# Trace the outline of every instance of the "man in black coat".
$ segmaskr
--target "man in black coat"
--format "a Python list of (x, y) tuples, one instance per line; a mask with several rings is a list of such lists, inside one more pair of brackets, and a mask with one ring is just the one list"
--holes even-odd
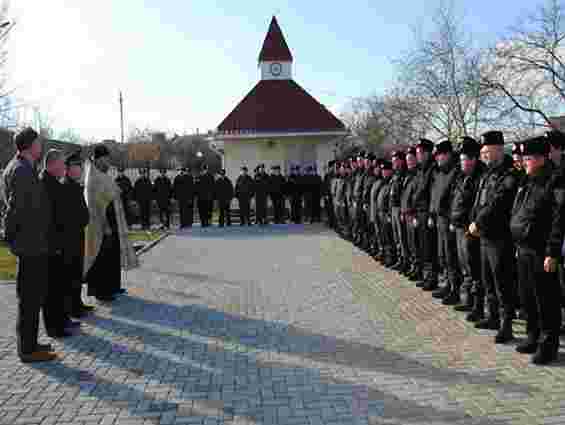
[(286, 182), (285, 178), (281, 174), (281, 168), (279, 165), (271, 166), (272, 173), (269, 177), (269, 194), (273, 206), (274, 218), (274, 224), (280, 224), (284, 222), (284, 193)]
[(451, 204), (454, 185), (460, 173), (459, 159), (454, 155), (451, 141), (445, 140), (436, 145), (435, 152), (437, 167), (436, 177), (432, 189), (432, 195), (430, 205), (430, 216), (434, 222), (438, 237), (438, 255), (442, 260), (446, 277), (446, 285), (433, 294), (436, 298), (443, 298), (443, 305), (457, 305), (460, 301), (460, 290), (462, 279), (457, 252), (457, 242), (455, 233), (450, 228), (450, 222)]
[(119, 185), (121, 192), (121, 197), (127, 224), (130, 227), (133, 223), (133, 219), (129, 203), (132, 199), (133, 191), (133, 186), (130, 179), (124, 173), (125, 169), (121, 166), (118, 170), (118, 175), (114, 181)]
[(151, 225), (151, 214), (153, 195), (153, 187), (149, 175), (149, 169), (140, 169), (140, 176), (136, 181), (134, 185), (134, 197), (139, 207), (142, 228), (145, 230), (149, 230)]
[(70, 327), (80, 326), (79, 322), (72, 322), (68, 316), (65, 302), (72, 295), (72, 287), (66, 276), (67, 271), (64, 262), (63, 251), (65, 247), (68, 213), (68, 202), (64, 186), (60, 181), (66, 174), (63, 152), (55, 149), (50, 149), (45, 155), (43, 168), (40, 177), (46, 188), (51, 206), (52, 215), (48, 233), (49, 249), (49, 271), (47, 276), (48, 284), (47, 296), (43, 312), (44, 322), (48, 336), (55, 338), (61, 338), (71, 335)]
[(455, 184), (451, 203), (450, 224), (450, 229), (455, 231), (457, 246), (457, 253), (463, 277), (463, 289), (466, 293), (465, 303), (453, 307), (457, 311), (469, 311), (466, 321), (477, 322), (484, 318), (484, 304), (485, 294), (481, 281), (480, 246), (479, 239), (468, 236), (468, 229), (470, 222), (471, 212), (481, 178), (485, 170), (485, 166), (479, 159), (481, 145), (477, 141), (469, 137), (464, 137), (461, 144), (460, 160), (461, 164), (461, 172)]
[(326, 216), (326, 225), (330, 228), (335, 229), (336, 225), (334, 210), (334, 203), (332, 191), (332, 183), (336, 177), (334, 167), (336, 163), (333, 159), (327, 163), (323, 179), (322, 186), (322, 196), (324, 204), (324, 208)]
[(302, 223), (302, 199), (304, 191), (304, 184), (302, 176), (299, 173), (299, 166), (292, 166), (290, 174), (287, 180), (286, 196), (290, 198), (291, 210), (291, 221), (296, 224)]
[(231, 227), (231, 214), (230, 210), (231, 202), (234, 196), (234, 188), (232, 183), (226, 175), (226, 171), (222, 168), (219, 172), (220, 177), (215, 181), (215, 197), (218, 201), (219, 215), (219, 227), (224, 227), (224, 223)]
[(208, 227), (210, 224), (213, 207), (215, 181), (213, 176), (209, 171), (207, 165), (203, 165), (202, 172), (198, 179), (197, 188), (198, 205), (199, 215), (202, 227)]
[(527, 340), (516, 347), (519, 353), (535, 353), (531, 360), (535, 364), (546, 364), (557, 359), (559, 344), (559, 335), (561, 323), (560, 286), (557, 273), (565, 225), (565, 188), (563, 175), (555, 174), (547, 156), (549, 148), (544, 137), (535, 137), (521, 143), (524, 166), (527, 176), (516, 196), (512, 210), (510, 228), (517, 250), (518, 275), (522, 302), (527, 315)]
[(422, 266), (424, 281), (416, 284), (426, 290), (431, 291), (437, 288), (438, 284), (438, 272), (439, 267), (437, 255), (437, 235), (435, 227), (431, 226), (429, 210), (431, 197), (431, 190), (437, 171), (437, 167), (432, 155), (434, 144), (429, 140), (425, 139), (421, 139), (416, 146), (416, 154), (419, 166), (416, 177), (417, 181), (413, 196), (413, 205), (416, 212), (416, 218), (414, 222), (417, 228), (418, 251), (419, 261)]
[(175, 177), (173, 184), (173, 196), (177, 201), (179, 206), (180, 224), (181, 229), (192, 226), (194, 215), (194, 199), (196, 195), (196, 188), (193, 177), (186, 168), (183, 168), (180, 174)]
[(5, 229), (5, 238), (10, 250), (18, 258), (16, 283), (17, 305), (17, 323), (16, 327), (18, 356), (22, 362), (50, 361), (56, 359), (57, 355), (49, 352), (53, 348), (48, 344), (38, 344), (39, 316), (47, 295), (46, 278), (48, 274), (49, 230), (52, 217), (51, 205), (46, 191), (35, 170), (35, 165), (41, 156), (42, 146), (38, 133), (30, 128), (26, 128), (15, 136), (16, 154), (3, 172), (3, 192), (6, 209), (4, 221)]
[(81, 292), (83, 280), (84, 246), (85, 238), (84, 231), (89, 222), (89, 211), (84, 196), (84, 187), (80, 184), (80, 180), (82, 173), (82, 160), (80, 156), (80, 152), (75, 152), (67, 157), (65, 161), (66, 167), (66, 178), (64, 184), (66, 204), (68, 209), (67, 217), (65, 227), (65, 241), (63, 249), (63, 256), (68, 284), (71, 289), (71, 294), (69, 302), (69, 311), (71, 316), (80, 318), (95, 308), (84, 304), (81, 298)]
[(240, 225), (242, 226), (246, 224), (249, 226), (252, 224), (250, 218), (250, 202), (254, 194), (254, 183), (252, 177), (248, 175), (248, 169), (245, 165), (241, 167), (241, 172), (236, 181), (235, 192), (235, 196), (238, 200), (240, 215)]
[(408, 267), (408, 256), (406, 250), (406, 234), (402, 225), (401, 218), (401, 198), (406, 172), (405, 152), (396, 149), (391, 155), (393, 168), (394, 172), (390, 184), (390, 201), (393, 236), (397, 254), (397, 262), (391, 267), (395, 270), (402, 271)]
[[(474, 326), (480, 329), (489, 329), (498, 330), (495, 340), (496, 343), (504, 343), (513, 339), (512, 322), (515, 315), (515, 301), (516, 295), (514, 276), (514, 253), (512, 237), (509, 224), (518, 181), (516, 173), (513, 167), (511, 157), (504, 155), (504, 141), (503, 134), (499, 131), (490, 131), (482, 135), (481, 157), (488, 167), (488, 171), (482, 177), (473, 208), (469, 234), (475, 237), (480, 237), (482, 281), (485, 286), (489, 313), (489, 317), (479, 322)], [(502, 315), (502, 327), (500, 320)]]
[(161, 224), (166, 229), (170, 229), (170, 200), (172, 196), (172, 185), (167, 173), (167, 169), (161, 169), (161, 174), (155, 180), (153, 185), (154, 193), (154, 198), (157, 202)]
[(254, 184), (255, 200), (255, 209), (256, 223), (260, 225), (264, 225), (268, 224), (267, 209), (267, 205), (269, 190), (269, 176), (265, 172), (264, 165), (260, 164), (255, 170)]

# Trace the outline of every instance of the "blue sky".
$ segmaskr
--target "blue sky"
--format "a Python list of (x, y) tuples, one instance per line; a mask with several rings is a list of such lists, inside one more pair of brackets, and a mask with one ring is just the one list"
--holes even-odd
[[(272, 15), (276, 15), (294, 57), (293, 75), (295, 80), (337, 114), (351, 97), (383, 92), (394, 81), (395, 71), (391, 61), (414, 44), (413, 28), (419, 24), (429, 28), (432, 15), (440, 1), (399, 0), (383, 2), (363, 0), (340, 2), (289, 0), (285, 1), (143, 0), (12, 0), (12, 17), (18, 22), (9, 40), (9, 77), (19, 100), (29, 105), (37, 105), (59, 131), (71, 128), (87, 139), (119, 138), (119, 114), (118, 91), (123, 90), (126, 130), (136, 126), (181, 133), (214, 129), (260, 78), (257, 58)], [(472, 30), (477, 41), (484, 45), (492, 42), (514, 24), (519, 15), (532, 10), (539, 2), (520, 0), (458, 0), (455, 5)], [(23, 118), (30, 117), (31, 108), (22, 111)]]

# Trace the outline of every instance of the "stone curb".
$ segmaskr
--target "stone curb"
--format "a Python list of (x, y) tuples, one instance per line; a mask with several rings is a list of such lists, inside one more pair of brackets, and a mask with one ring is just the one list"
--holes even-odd
[(137, 255), (140, 256), (148, 251), (167, 237), (172, 233), (168, 232), (165, 232), (164, 234), (157, 239), (149, 243), (142, 248), (137, 252)]

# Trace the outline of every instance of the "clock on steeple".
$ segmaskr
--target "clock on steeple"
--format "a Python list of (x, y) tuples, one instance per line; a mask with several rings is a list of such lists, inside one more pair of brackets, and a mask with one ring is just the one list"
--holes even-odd
[(282, 32), (275, 17), (273, 17), (271, 22), (259, 56), (259, 64), (261, 68), (261, 76), (262, 80), (288, 80), (292, 79), (292, 63), (293, 59)]

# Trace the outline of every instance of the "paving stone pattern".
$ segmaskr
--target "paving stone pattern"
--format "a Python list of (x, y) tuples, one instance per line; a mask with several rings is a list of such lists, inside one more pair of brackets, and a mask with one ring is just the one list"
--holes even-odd
[[(493, 332), (476, 330), (463, 320), (463, 315), (446, 308), (406, 280), (382, 268), (365, 255), (321, 226), (275, 225), (267, 227), (198, 228), (174, 233), (142, 257), (142, 267), (124, 275), (129, 294), (110, 305), (99, 305), (96, 313), (86, 320), (79, 335), (54, 343), (63, 356), (57, 363), (22, 365), (15, 356), (15, 286), (0, 284), (0, 420), (0, 424), (164, 424), (278, 424), (282, 425), (353, 424), (565, 424), (565, 364), (537, 368), (528, 364), (528, 356), (514, 354), (514, 345), (494, 346)], [(514, 329), (523, 337), (524, 325), (519, 322)]]

